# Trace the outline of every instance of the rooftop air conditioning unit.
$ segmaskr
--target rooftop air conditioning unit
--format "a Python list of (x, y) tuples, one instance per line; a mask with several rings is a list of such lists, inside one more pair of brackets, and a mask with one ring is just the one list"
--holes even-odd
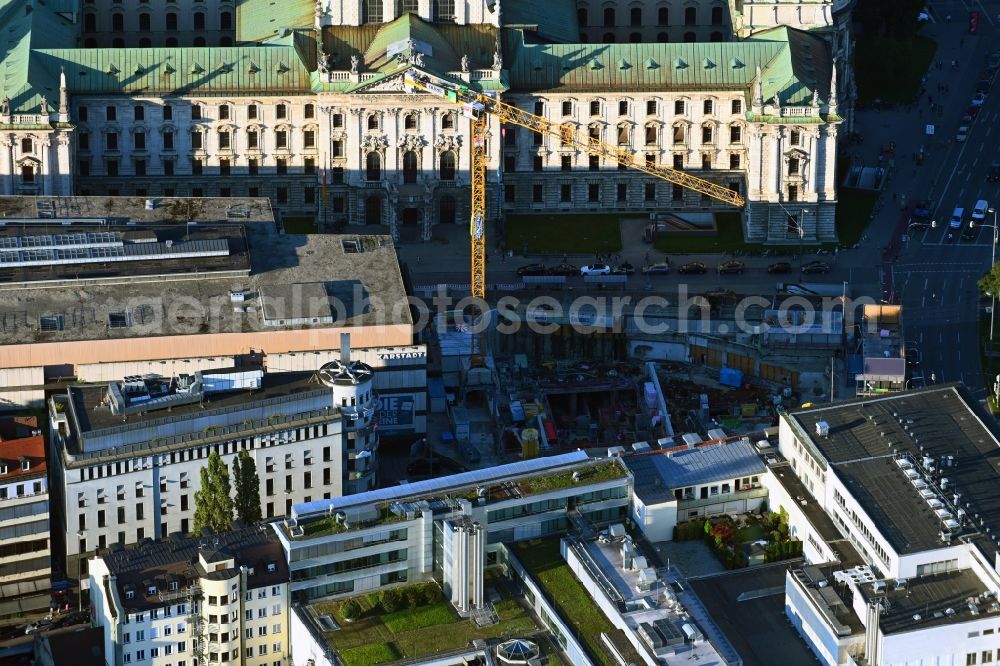
[(824, 421), (820, 421), (816, 423), (816, 432), (818, 436), (825, 437), (829, 436), (829, 426), (828, 422)]

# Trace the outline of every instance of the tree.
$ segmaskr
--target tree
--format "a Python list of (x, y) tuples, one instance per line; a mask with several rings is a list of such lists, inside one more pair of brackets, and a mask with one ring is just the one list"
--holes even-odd
[(362, 610), (359, 602), (352, 598), (347, 600), (340, 605), (340, 610), (345, 620), (352, 621), (360, 617)]
[(229, 531), (232, 527), (233, 515), (233, 503), (228, 469), (217, 452), (213, 451), (208, 458), (207, 465), (201, 468), (200, 475), (201, 489), (195, 493), (195, 506), (194, 533), (199, 534), (206, 526), (217, 532)]
[(978, 286), (981, 292), (986, 295), (993, 295), (1000, 296), (1000, 262), (993, 265), (989, 272), (985, 273), (978, 281)]
[(235, 501), (235, 509), (238, 517), (246, 526), (261, 521), (260, 495), (259, 480), (254, 459), (249, 454), (246, 450), (240, 450), (233, 462), (233, 476), (236, 494)]

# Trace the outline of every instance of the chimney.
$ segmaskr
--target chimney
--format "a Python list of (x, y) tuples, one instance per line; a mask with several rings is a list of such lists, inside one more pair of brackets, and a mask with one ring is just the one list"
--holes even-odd
[(350, 365), (350, 333), (341, 333), (340, 337), (341, 341), (341, 361), (346, 366)]

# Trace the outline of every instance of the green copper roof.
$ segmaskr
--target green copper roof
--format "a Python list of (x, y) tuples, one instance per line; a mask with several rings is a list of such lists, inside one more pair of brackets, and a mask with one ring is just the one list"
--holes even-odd
[(152, 48), (106, 49), (56, 49), (35, 51), (33, 59), (57, 76), (60, 66), (65, 68), (70, 93), (98, 94), (213, 95), (256, 91), (262, 93), (306, 92), (310, 89), (309, 71), (294, 46), (254, 46), (247, 47)]
[(577, 42), (580, 38), (580, 32), (575, 0), (508, 0), (500, 3), (502, 26), (521, 27), (534, 26), (530, 31), (536, 41), (545, 41), (569, 43)]
[(751, 90), (758, 65), (762, 71), (764, 97), (769, 100), (778, 92), (783, 104), (800, 104), (812, 98), (812, 91), (818, 87), (823, 100), (829, 95), (830, 62), (826, 44), (821, 38), (801, 31), (781, 28), (760, 33), (748, 40), (714, 43), (542, 44), (526, 43), (525, 33), (518, 30), (505, 31), (505, 55), (508, 60), (511, 89), (516, 91), (593, 92), (689, 91), (698, 90)]
[(2, 95), (10, 98), (12, 112), (40, 113), (41, 96), (46, 96), (51, 110), (58, 106), (58, 67), (53, 71), (40, 67), (32, 56), (32, 49), (49, 45), (75, 43), (77, 33), (74, 25), (54, 12), (40, 0), (0, 0), (0, 67)]
[(260, 42), (280, 33), (287, 28), (312, 28), (314, 24), (315, 0), (238, 0), (236, 28), (236, 38), (238, 42)]

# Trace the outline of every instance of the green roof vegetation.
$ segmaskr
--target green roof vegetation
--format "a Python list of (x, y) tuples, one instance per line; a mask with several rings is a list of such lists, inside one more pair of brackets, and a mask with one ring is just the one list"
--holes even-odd
[[(415, 607), (388, 612), (383, 608), (380, 593), (373, 593), (352, 598), (362, 606), (360, 616), (352, 622), (347, 622), (341, 610), (349, 600), (316, 603), (312, 607), (317, 615), (332, 615), (342, 628), (325, 634), (328, 644), (339, 653), (346, 666), (371, 666), (401, 659), (413, 659), (467, 647), (474, 639), (492, 639), (530, 635), (539, 630), (527, 610), (507, 595), (505, 587), (498, 587), (502, 599), (494, 605), (501, 621), (494, 626), (479, 628), (472, 621), (460, 618), (450, 605), (438, 593), (436, 602), (428, 603), (425, 595), (421, 594), (425, 602)], [(395, 589), (406, 599), (411, 595), (410, 590), (432, 584), (424, 584)], [(493, 585), (491, 572), (487, 572), (485, 583), (488, 587)]]
[[(544, 493), (579, 485), (594, 484), (622, 478), (627, 476), (627, 472), (623, 465), (616, 460), (609, 461), (553, 473), (540, 475), (518, 480), (517, 485), (523, 494), (528, 495)], [(579, 474), (579, 479), (574, 481), (574, 474)]]
[(325, 535), (342, 533), (351, 530), (360, 529), (399, 522), (407, 520), (406, 515), (393, 512), (388, 504), (384, 504), (379, 507), (379, 516), (371, 520), (360, 522), (352, 522), (348, 520), (347, 527), (334, 516), (325, 516), (300, 523), (303, 532), (302, 536), (296, 538), (312, 538)]
[(575, 638), (582, 644), (594, 662), (603, 666), (617, 666), (617, 662), (608, 652), (600, 638), (601, 632), (606, 634), (629, 663), (644, 663), (635, 649), (621, 630), (615, 628), (595, 603), (581, 583), (572, 572), (560, 554), (559, 537), (541, 540), (521, 541), (511, 545), (512, 551), (555, 607), (564, 623), (573, 630)]

